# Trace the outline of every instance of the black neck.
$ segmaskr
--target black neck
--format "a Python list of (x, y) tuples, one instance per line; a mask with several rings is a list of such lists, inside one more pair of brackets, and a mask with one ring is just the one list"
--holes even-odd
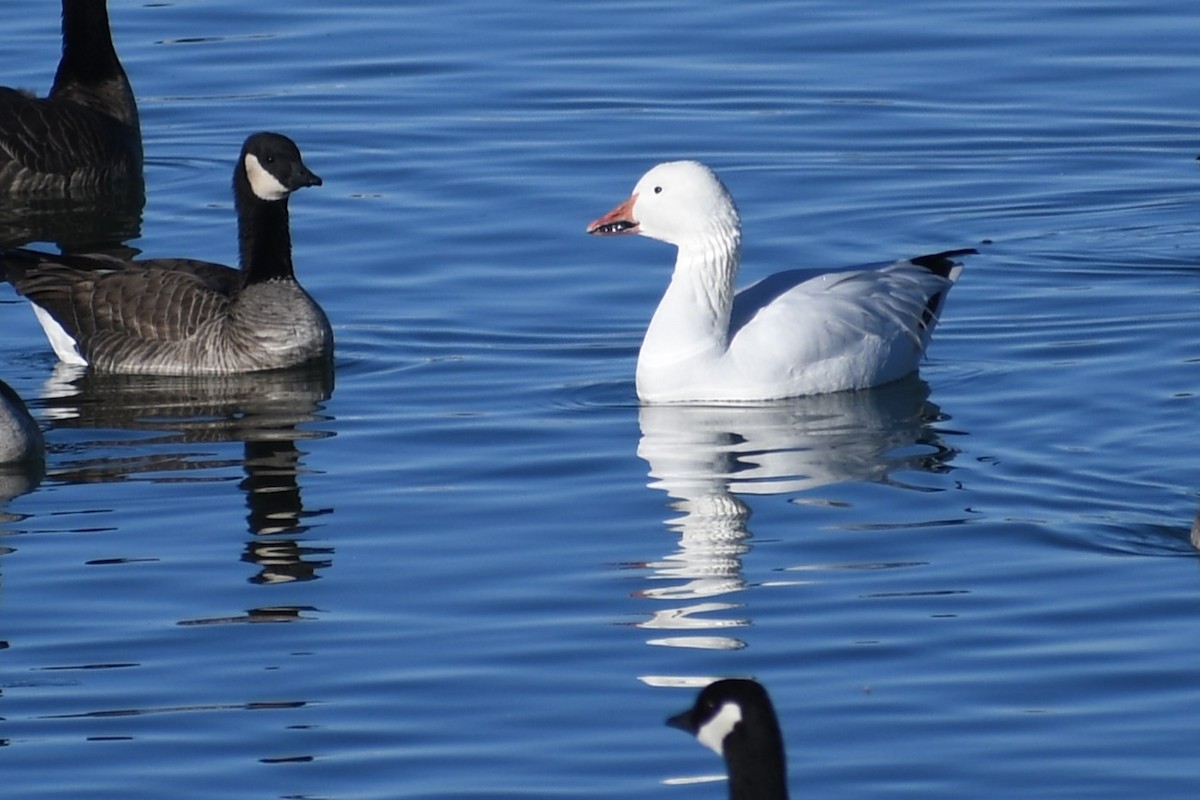
[(105, 0), (63, 0), (63, 52), (50, 94), (54, 98), (64, 98), (96, 109), (112, 116), (125, 124), (138, 125), (136, 105), (128, 80), (113, 46)]
[(741, 724), (726, 739), (723, 746), (729, 777), (729, 800), (788, 800), (788, 794), (785, 756), (777, 728), (774, 736), (754, 741), (747, 733), (747, 726)]
[(244, 169), (238, 169), (235, 190), (235, 201), (238, 216), (239, 250), (243, 286), (276, 279), (290, 279), (294, 277), (291, 249), (288, 204), (288, 197), (275, 201), (265, 201), (254, 195), (245, 176)]
[(65, 0), (63, 7), (62, 29), (63, 37), (63, 53), (55, 80), (55, 88), (65, 82), (98, 83), (123, 73), (112, 42), (105, 0)]

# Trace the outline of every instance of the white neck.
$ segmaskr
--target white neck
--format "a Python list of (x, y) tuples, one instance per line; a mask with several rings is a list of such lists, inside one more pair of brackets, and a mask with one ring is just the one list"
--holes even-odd
[(718, 712), (696, 732), (697, 740), (712, 750), (719, 756), (724, 756), (724, 743), (726, 739), (733, 730), (743, 720), (740, 706), (734, 702), (725, 702)]
[(697, 359), (716, 359), (724, 353), (729, 343), (729, 329), (735, 282), (739, 263), (740, 233), (735, 225), (718, 224), (704, 236), (680, 245), (671, 282), (658, 306), (645, 335), (638, 362), (639, 386), (643, 380), (643, 370), (652, 368), (661, 372), (662, 368)]

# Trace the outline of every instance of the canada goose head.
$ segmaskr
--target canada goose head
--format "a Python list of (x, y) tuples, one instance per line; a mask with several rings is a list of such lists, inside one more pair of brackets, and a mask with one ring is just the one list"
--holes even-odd
[(272, 202), (284, 199), (297, 189), (322, 185), (322, 180), (303, 163), (299, 149), (291, 139), (280, 134), (267, 132), (260, 132), (249, 136), (243, 145), (236, 184), (243, 178), (251, 193), (260, 200)]
[(692, 734), (703, 744), (725, 759), (730, 781), (730, 797), (734, 800), (781, 800), (787, 799), (786, 762), (782, 737), (772, 702), (763, 686), (750, 679), (723, 679), (708, 685), (699, 694), (691, 707), (667, 719), (667, 724)]

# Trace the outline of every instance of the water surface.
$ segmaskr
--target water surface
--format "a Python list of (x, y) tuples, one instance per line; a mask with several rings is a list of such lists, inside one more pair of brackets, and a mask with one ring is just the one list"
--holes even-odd
[[(1200, 571), (1188, 534), (1197, 503), (1197, 189), (1195, 92), (1200, 18), (1188, 3), (931, 2), (912, 7), (859, 3), (354, 3), (109, 2), (114, 33), (141, 105), (147, 162), (145, 206), (112, 222), (126, 246), (149, 255), (236, 261), (229, 179), (241, 140), (260, 128), (292, 135), (325, 183), (291, 199), (297, 274), (330, 315), (338, 342), (335, 371), (208, 381), (108, 379), (58, 368), (31, 314), (9, 289), (0, 290), (0, 375), (29, 400), (49, 439), (47, 473), (36, 487), (10, 482), (0, 529), (0, 796), (31, 800), (99, 798), (723, 797), (714, 756), (661, 723), (708, 677), (754, 675), (773, 692), (788, 742), (793, 794), (851, 798), (1192, 798), (1195, 733), (1200, 711)], [(788, 267), (853, 264), (958, 247), (980, 248), (951, 297), (921, 376), (876, 391), (737, 409), (638, 408), (631, 379), (640, 336), (669, 275), (671, 251), (650, 240), (590, 240), (582, 232), (654, 163), (683, 156), (711, 163), (738, 199), (745, 226), (743, 282)], [(10, 0), (0, 70), (3, 83), (46, 91), (58, 57), (55, 4)]]

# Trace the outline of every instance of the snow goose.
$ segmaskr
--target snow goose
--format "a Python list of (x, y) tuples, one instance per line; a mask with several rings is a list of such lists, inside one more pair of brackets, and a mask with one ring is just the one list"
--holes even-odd
[(640, 350), (636, 372), (637, 395), (645, 402), (748, 402), (862, 389), (891, 382), (916, 371), (948, 292), (962, 270), (955, 258), (976, 252), (966, 248), (889, 263), (827, 271), (801, 269), (777, 273), (735, 294), (734, 285), (739, 265), (740, 221), (730, 194), (711, 168), (691, 160), (656, 165), (640, 179), (628, 200), (587, 226), (588, 233), (601, 236), (639, 234), (675, 245), (679, 249), (672, 279), (652, 318)]

